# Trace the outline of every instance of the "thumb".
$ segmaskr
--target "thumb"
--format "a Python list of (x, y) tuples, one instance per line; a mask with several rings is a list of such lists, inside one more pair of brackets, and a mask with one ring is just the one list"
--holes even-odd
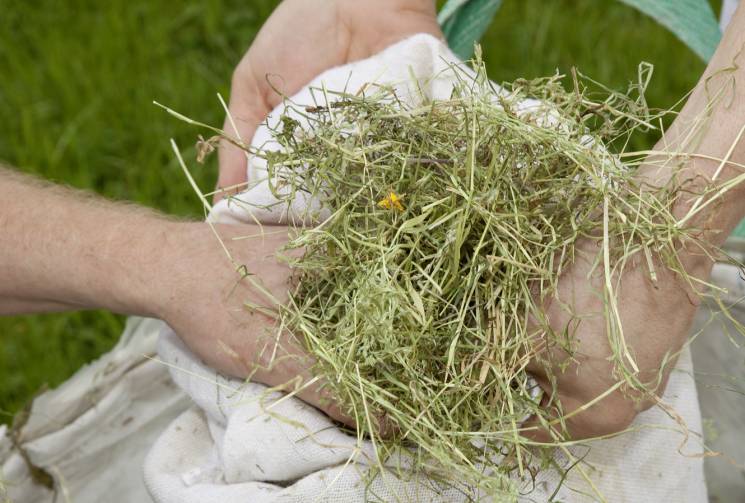
[[(264, 121), (270, 110), (259, 88), (250, 80), (241, 79), (236, 73), (231, 88), (231, 95), (228, 113), (223, 126), (223, 130), (228, 137), (233, 138), (238, 145), (249, 146), (260, 123)], [(243, 189), (248, 179), (247, 173), (248, 165), (248, 151), (223, 138), (218, 154), (219, 158), (219, 173), (216, 191), (213, 198), (214, 204), (225, 197), (236, 193)]]

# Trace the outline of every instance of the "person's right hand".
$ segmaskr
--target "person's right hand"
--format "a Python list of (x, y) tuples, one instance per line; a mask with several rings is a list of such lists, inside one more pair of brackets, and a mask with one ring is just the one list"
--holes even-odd
[[(409, 36), (419, 33), (428, 33), (438, 37), (443, 37), (436, 19), (435, 1), (429, 0), (284, 0), (267, 20), (233, 74), (229, 110), (238, 131), (226, 117), (224, 131), (232, 137), (238, 137), (245, 145), (250, 143), (257, 127), (282, 99), (277, 90), (288, 96), (293, 95), (320, 73), (330, 68), (372, 56), (386, 47)], [(217, 188), (229, 188), (246, 182), (246, 156), (243, 150), (224, 141), (219, 151), (220, 172)], [(214, 197), (216, 202), (231, 191), (217, 191)]]

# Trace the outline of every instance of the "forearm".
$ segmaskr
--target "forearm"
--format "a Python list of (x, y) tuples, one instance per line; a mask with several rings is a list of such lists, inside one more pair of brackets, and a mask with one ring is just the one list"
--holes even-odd
[(173, 223), (152, 211), (131, 205), (114, 203), (84, 192), (56, 186), (0, 168), (0, 234), (3, 244), (0, 250), (0, 314), (9, 314), (71, 309), (102, 308), (126, 314), (154, 315), (151, 299), (158, 266), (163, 260), (161, 254)]
[[(745, 215), (745, 183), (736, 184), (719, 196), (717, 201), (702, 208), (701, 192), (709, 186), (735, 182), (745, 171), (741, 166), (745, 164), (745, 138), (740, 136), (745, 123), (745, 6), (741, 6), (737, 11), (708, 67), (672, 126), (655, 148), (662, 152), (690, 154), (689, 159), (676, 178), (685, 192), (676, 209), (676, 215), (684, 224), (707, 231), (706, 239), (714, 245), (721, 245)], [(661, 161), (659, 155), (647, 170), (654, 178), (666, 180), (666, 171), (657, 169)]]

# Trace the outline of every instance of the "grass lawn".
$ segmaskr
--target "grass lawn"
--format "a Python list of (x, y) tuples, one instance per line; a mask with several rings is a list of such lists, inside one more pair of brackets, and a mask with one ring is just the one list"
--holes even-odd
[[(194, 143), (196, 130), (175, 120), (150, 103), (155, 100), (208, 123), (220, 124), (223, 118), (215, 92), (228, 96), (230, 73), (277, 1), (200, 0), (196, 1), (110, 0), (104, 3), (91, 0), (41, 1), (0, 3), (0, 161), (61, 183), (94, 190), (110, 198), (130, 200), (174, 214), (200, 217), (200, 206), (174, 160), (167, 141), (173, 136), (182, 146)], [(585, 73), (613, 87), (624, 87), (634, 78), (641, 59), (655, 64), (655, 77), (648, 95), (651, 106), (670, 107), (695, 84), (704, 66), (683, 44), (650, 20), (622, 4), (592, 0), (507, 0), (482, 43), (492, 78), (498, 81), (544, 75), (578, 66)], [(24, 404), (43, 383), (55, 387), (83, 364), (113, 346), (123, 326), (123, 318), (103, 312), (78, 313), (0, 318), (0, 422), (8, 421), (11, 414)], [(217, 169), (214, 162), (195, 174), (202, 187), (213, 186)], [(655, 140), (652, 135), (644, 140), (648, 146)]]

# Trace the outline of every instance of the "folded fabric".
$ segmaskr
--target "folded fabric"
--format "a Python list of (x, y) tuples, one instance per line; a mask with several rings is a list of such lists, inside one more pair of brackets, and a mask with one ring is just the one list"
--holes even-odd
[[(393, 470), (369, 471), (378, 465), (372, 444), (345, 433), (319, 411), (295, 398), (268, 392), (265, 386), (230, 379), (208, 368), (190, 352), (170, 329), (165, 329), (159, 341), (159, 356), (169, 365), (173, 379), (194, 401), (194, 407), (179, 417), (153, 446), (145, 465), (145, 483), (157, 503), (428, 501), (456, 502), (479, 496), (450, 488), (442, 488), (414, 473), (407, 477)], [(592, 442), (571, 451), (584, 461), (563, 481), (558, 470), (543, 469), (535, 479), (515, 480), (524, 501), (591, 501), (595, 500), (648, 502), (667, 501), (706, 501), (701, 459), (678, 453), (678, 446), (685, 438), (678, 419), (684, 421), (690, 431), (699, 432), (701, 427), (695, 386), (690, 374), (690, 357), (686, 349), (672, 375), (663, 400), (681, 417), (671, 417), (661, 409), (652, 409), (638, 416), (635, 431), (609, 440)], [(413, 106), (423, 100), (448, 99), (459, 76), (452, 66), (459, 61), (442, 42), (428, 35), (417, 35), (392, 46), (373, 57), (324, 72), (291, 98), (292, 103), (317, 106), (326, 104), (321, 88), (355, 92), (372, 83), (392, 85), (401, 101)], [(298, 197), (290, 208), (278, 204), (268, 187), (265, 161), (251, 156), (248, 166), (249, 189), (239, 196), (218, 202), (209, 218), (214, 222), (237, 223), (245, 222), (284, 223), (296, 220), (313, 201)], [(267, 150), (279, 148), (270, 135), (286, 105), (280, 104), (255, 134), (251, 145)], [(557, 466), (567, 465), (572, 459), (557, 453)], [(523, 111), (537, 110), (537, 102), (525, 101)], [(301, 127), (308, 124), (302, 116), (295, 115)], [(699, 446), (687, 446), (685, 452), (696, 452)]]

